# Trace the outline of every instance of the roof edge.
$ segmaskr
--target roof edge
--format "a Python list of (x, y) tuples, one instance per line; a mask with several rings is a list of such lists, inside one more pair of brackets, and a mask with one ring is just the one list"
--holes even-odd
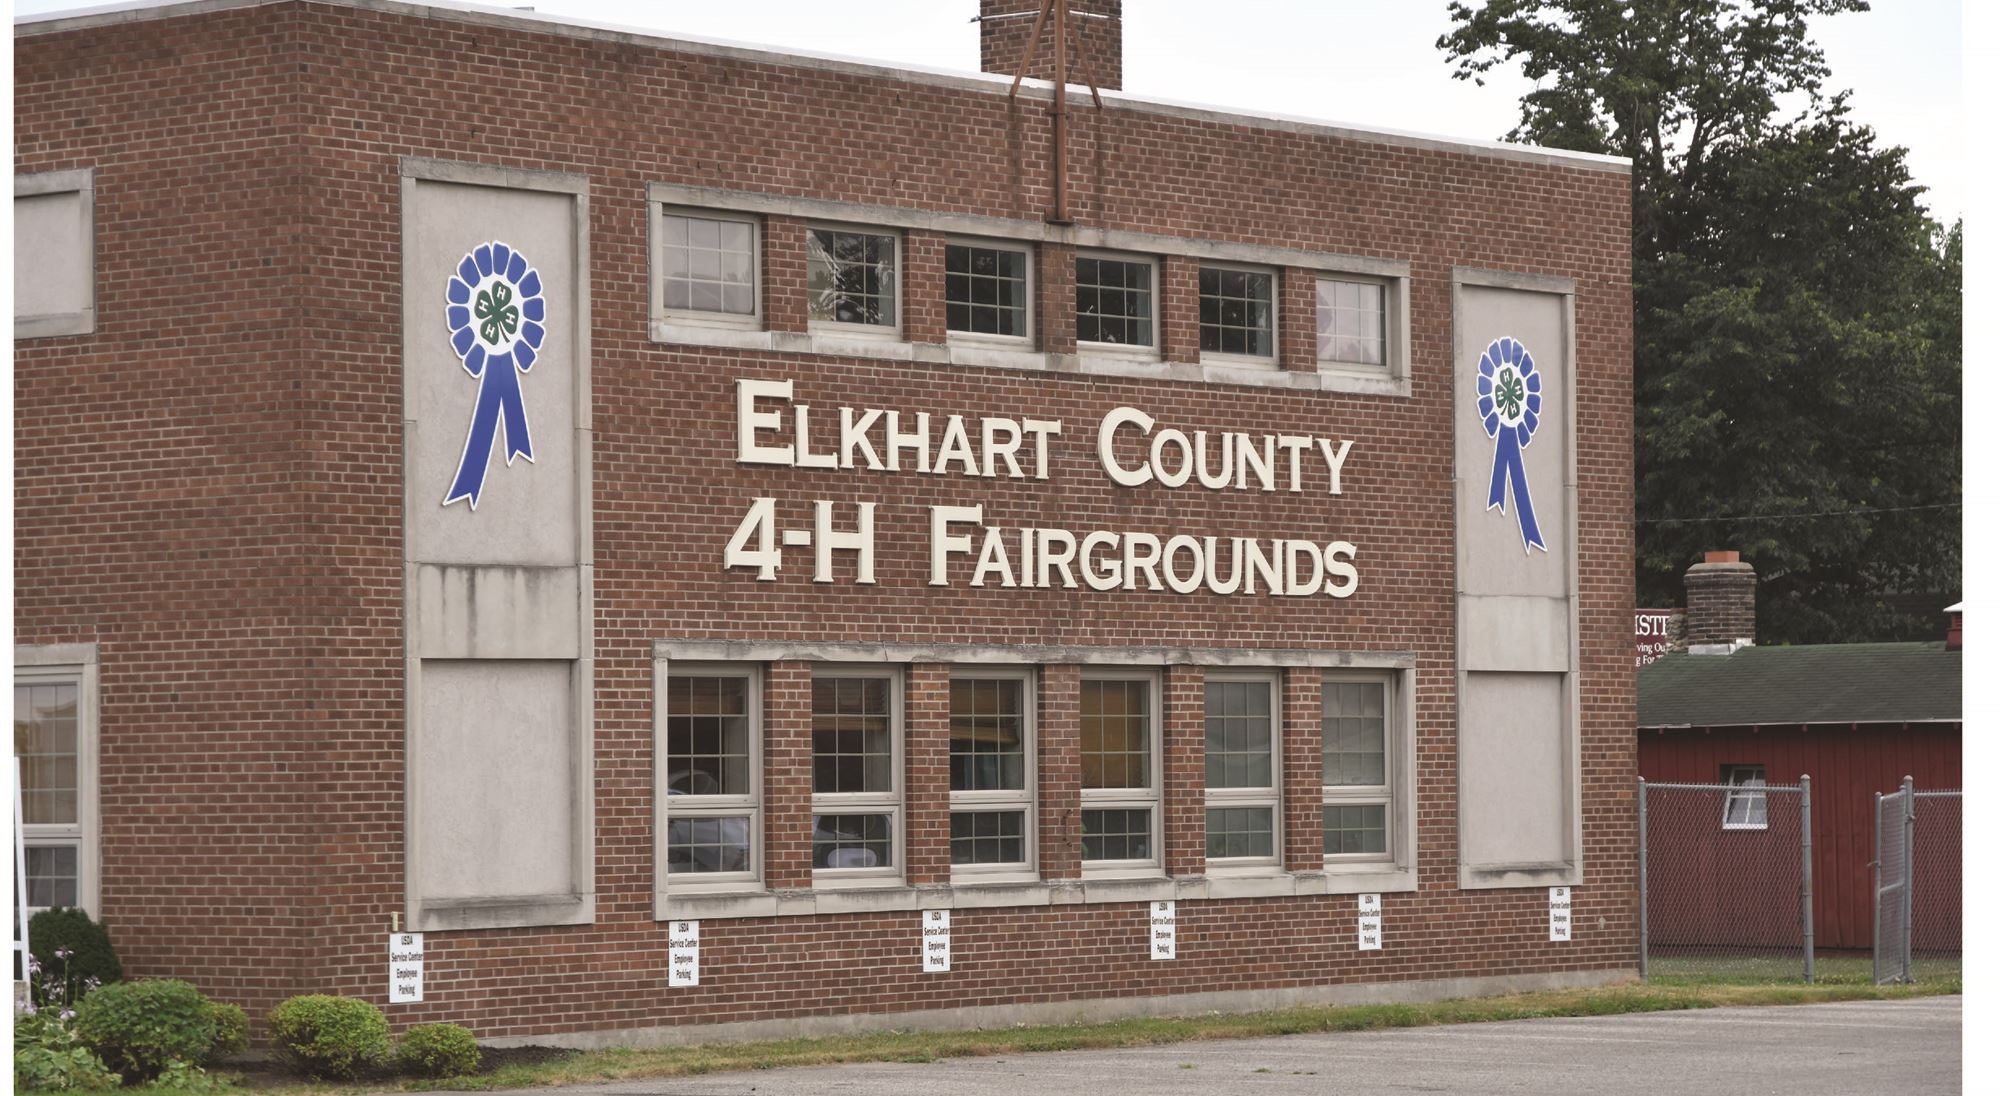
[(1667, 723), (1653, 724), (1639, 723), (1635, 725), (1637, 730), (1685, 730), (1747, 727), (1781, 728), (1799, 726), (1849, 727), (1860, 724), (1875, 725), (1895, 724), (1922, 725), (1963, 724), (1963, 717), (1941, 717), (1937, 718), (1885, 719), (1834, 719), (1776, 720), (1757, 722), (1717, 723)]
[[(894, 65), (877, 61), (724, 40), (676, 36), (647, 29), (526, 11), (504, 10), (451, 0), (297, 0), (337, 7), (388, 12), (483, 25), (767, 63), (776, 63), (996, 94), (1012, 81), (1005, 75)], [(1359, 125), (1311, 118), (1104, 92), (1107, 106), (1185, 119), (1239, 125), (1622, 174), (1632, 171), (1629, 158)], [(16, 17), (16, 38), (277, 4), (296, 0), (131, 0), (126, 2)], [(1024, 93), (1039, 99), (1051, 95), (1048, 81), (1023, 81)]]

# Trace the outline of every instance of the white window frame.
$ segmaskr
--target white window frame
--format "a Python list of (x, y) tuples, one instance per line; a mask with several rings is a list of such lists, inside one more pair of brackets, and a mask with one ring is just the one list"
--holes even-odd
[(942, 302), (946, 316), (946, 334), (948, 342), (963, 342), (1018, 349), (1032, 346), (1036, 337), (1036, 262), (1039, 251), (1030, 242), (1017, 239), (949, 236), (943, 240), (943, 247), (960, 246), (988, 250), (1017, 252), (1024, 256), (1024, 334), (1017, 336), (989, 333), (958, 331), (949, 328), (949, 273), (945, 275), (945, 289)]
[(1404, 762), (1401, 731), (1402, 713), (1398, 695), (1399, 675), (1392, 673), (1327, 672), (1321, 675), (1321, 695), (1317, 706), (1322, 759), (1325, 747), (1324, 732), (1324, 693), (1328, 686), (1342, 684), (1370, 684), (1380, 686), (1383, 691), (1384, 777), (1381, 785), (1321, 785), (1321, 807), (1382, 805), (1384, 812), (1384, 851), (1380, 853), (1339, 854), (1325, 852), (1323, 818), (1320, 826), (1323, 861), (1328, 864), (1377, 864), (1395, 861), (1400, 829), (1397, 805), (1397, 791)]
[[(77, 821), (72, 824), (23, 823), (21, 838), (24, 847), (75, 847), (78, 851), (77, 905), (94, 918), (100, 918), (99, 892), (100, 852), (98, 662), (96, 644), (25, 645), (15, 647), (14, 684), (73, 684), (77, 692)], [(30, 915), (47, 907), (30, 907)]]
[[(1081, 788), (1078, 824), (1079, 864), (1086, 878), (1158, 878), (1164, 874), (1164, 775), (1162, 771), (1164, 723), (1163, 674), (1155, 668), (1106, 666), (1085, 668), (1079, 679), (1083, 683), (1094, 681), (1144, 681), (1148, 688), (1150, 729), (1148, 758), (1150, 785), (1145, 789), (1107, 788)], [(1144, 859), (1088, 860), (1081, 858), (1082, 825), (1081, 814), (1085, 810), (1147, 809), (1151, 822), (1150, 846), (1153, 856)]]
[[(811, 254), (811, 233), (823, 231), (884, 237), (891, 241), (895, 251), (894, 272), (894, 315), (892, 324), (884, 325), (808, 319), (808, 330), (811, 334), (876, 341), (902, 341), (906, 311), (906, 280), (907, 250), (905, 232), (898, 228), (864, 224), (812, 221), (805, 224), (800, 240), (807, 288), (810, 284)], [(811, 305), (809, 299), (802, 302), (809, 318)], [(801, 288), (809, 297), (811, 289)]]
[[(954, 667), (951, 680), (1000, 680), (1018, 683), (1023, 693), (1023, 788), (1019, 790), (949, 791), (949, 812), (1020, 810), (1023, 815), (1023, 861), (1007, 863), (950, 865), (953, 882), (992, 882), (1037, 879), (1037, 838), (1038, 724), (1036, 671), (1030, 668), (1004, 669), (975, 666)], [(949, 819), (947, 826), (947, 858), (949, 858)]]
[[(744, 330), (761, 330), (764, 325), (764, 265), (763, 250), (765, 226), (760, 216), (731, 210), (674, 205), (654, 201), (649, 222), (650, 311), (655, 324), (687, 325)], [(688, 309), (666, 308), (664, 294), (665, 266), (664, 260), (665, 236), (662, 223), (667, 215), (746, 224), (750, 226), (751, 289), (753, 309), (749, 315)]]
[(900, 666), (821, 662), (813, 665), (807, 698), (809, 748), (807, 780), (809, 790), (816, 765), (816, 750), (811, 744), (812, 691), (821, 679), (881, 679), (889, 681), (891, 720), (890, 790), (883, 792), (810, 793), (807, 846), (811, 855), (813, 818), (822, 814), (889, 814), (892, 865), (886, 867), (852, 868), (812, 868), (814, 887), (879, 886), (904, 879), (908, 854), (905, 826), (904, 742), (906, 727), (904, 688), (905, 676)]
[[(1722, 765), (1722, 782), (1730, 789), (1725, 793), (1722, 818), (1722, 828), (1727, 831), (1763, 831), (1769, 828), (1767, 793), (1761, 789), (1767, 786), (1766, 768), (1763, 764), (1733, 763)], [(1737, 803), (1745, 804), (1745, 817), (1754, 821), (1731, 822)]]
[[(1151, 344), (1146, 346), (1132, 344), (1086, 341), (1078, 337), (1076, 343), (1078, 354), (1101, 358), (1117, 358), (1142, 361), (1161, 361), (1163, 353), (1163, 334), (1161, 326), (1161, 315), (1163, 288), (1161, 279), (1163, 266), (1158, 256), (1139, 253), (1092, 249), (1077, 249), (1072, 261), (1088, 259), (1147, 265), (1151, 272), (1150, 311)], [(1070, 299), (1067, 303), (1072, 311), (1073, 320), (1082, 314), (1076, 310), (1075, 291), (1078, 284), (1072, 265)], [(1073, 326), (1080, 331), (1080, 321)]]
[[(1314, 301), (1312, 319), (1315, 364), (1320, 372), (1371, 378), (1406, 377), (1405, 359), (1408, 333), (1406, 295), (1407, 279), (1318, 269), (1314, 274)], [(1319, 316), (1318, 296), (1321, 283), (1342, 282), (1379, 287), (1382, 293), (1383, 362), (1379, 364), (1320, 357), (1318, 342)]]
[[(1282, 304), (1283, 272), (1268, 266), (1202, 259), (1196, 263), (1196, 287), (1195, 344), (1199, 361), (1208, 364), (1277, 368), (1282, 330)], [(1200, 292), (1199, 281), (1201, 272), (1209, 269), (1265, 275), (1271, 280), (1270, 351), (1269, 355), (1237, 354), (1201, 349)]]
[[(1203, 691), (1203, 734), (1206, 742), (1207, 686), (1212, 684), (1245, 683), (1261, 684), (1268, 690), (1270, 717), (1271, 784), (1265, 787), (1249, 788), (1217, 788), (1208, 786), (1204, 762), (1204, 858), (1210, 874), (1254, 873), (1263, 874), (1282, 868), (1285, 852), (1283, 740), (1284, 725), (1282, 680), (1278, 673), (1270, 671), (1211, 671), (1205, 675)], [(1269, 807), (1272, 821), (1272, 853), (1268, 856), (1234, 857), (1211, 857), (1207, 854), (1206, 813), (1209, 809)]]
[[(763, 709), (764, 670), (760, 664), (681, 662), (669, 664), (656, 689), (654, 751), (655, 861), (661, 893), (706, 893), (741, 890), (754, 891), (762, 888), (764, 818), (762, 809)], [(673, 679), (683, 677), (741, 677), (747, 680), (748, 748), (749, 785), (747, 793), (732, 795), (668, 795), (671, 759), (667, 746), (667, 721), (672, 715), (665, 690)], [(745, 816), (749, 819), (750, 870), (741, 872), (670, 875), (668, 868), (670, 829), (675, 820)]]

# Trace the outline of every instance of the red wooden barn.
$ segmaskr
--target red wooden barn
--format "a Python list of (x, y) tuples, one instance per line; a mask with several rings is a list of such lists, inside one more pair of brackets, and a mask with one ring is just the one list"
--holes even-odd
[[(1895, 791), (1909, 775), (1919, 790), (1961, 788), (1961, 653), (1956, 609), (1949, 639), (1927, 642), (1761, 647), (1748, 643), (1754, 629), (1754, 572), (1731, 553), (1713, 553), (1688, 573), (1687, 650), (1669, 654), (1638, 672), (1638, 770), (1649, 783), (1796, 785), (1807, 774), (1811, 779), (1815, 938), (1819, 950), (1867, 949), (1871, 946), (1875, 794)], [(1690, 939), (1654, 939), (1663, 944), (1765, 946), (1797, 941), (1797, 912), (1773, 896), (1784, 892), (1773, 880), (1798, 880), (1798, 818), (1790, 796), (1735, 793), (1719, 792), (1692, 813), (1677, 805), (1688, 799), (1654, 796), (1656, 819), (1648, 845), (1651, 877), (1666, 884), (1650, 888), (1650, 924)], [(1915, 946), (1956, 946), (1960, 859), (1956, 840), (1931, 846), (1917, 859), (1916, 900), (1930, 910), (1953, 912), (1920, 922)], [(1955, 800), (1919, 800), (1917, 827), (1923, 835), (1926, 809), (1956, 812)], [(1673, 803), (1678, 814), (1658, 818), (1660, 803)]]

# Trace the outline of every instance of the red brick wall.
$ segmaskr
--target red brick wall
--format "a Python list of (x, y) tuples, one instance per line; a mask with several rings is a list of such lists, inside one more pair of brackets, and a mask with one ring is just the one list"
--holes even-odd
[[(645, 184), (659, 181), (1035, 220), (1047, 206), (1047, 123), (1041, 111), (989, 93), (389, 12), (281, 5), (17, 38), (17, 171), (97, 168), (98, 334), (23, 343), (16, 354), (18, 641), (102, 645), (104, 911), (134, 974), (180, 974), (258, 1013), (288, 993), (331, 989), (385, 1001), (382, 935), (403, 899), (403, 689), (399, 156), (414, 155), (588, 174), (591, 185), (598, 920), (588, 927), (432, 933), (424, 1004), (394, 1009), (395, 1023), (454, 1019), (482, 1036), (1339, 982), (1631, 967), (1634, 945), (1628, 191), (1620, 174), (1120, 108), (1075, 112), (1071, 199), (1079, 224), (1408, 260), (1412, 278), (1412, 395), (1369, 397), (657, 345), (647, 340)], [(652, 921), (652, 642), (663, 637), (1312, 648), (1415, 653), (1420, 893), (1385, 895), (1385, 951), (1353, 951), (1353, 897), (1181, 903), (1179, 960), (1148, 962), (1143, 903), (957, 911), (952, 974), (918, 977), (914, 915), (712, 920), (703, 926), (702, 987), (666, 992), (664, 927)], [(1449, 272), (1459, 264), (1577, 278), (1585, 880), (1576, 892), (1577, 940), (1549, 945), (1543, 891), (1456, 892)], [(975, 502), (997, 523), (1351, 540), (1361, 585), (1348, 600), (927, 587), (926, 505)], [(793, 378), (801, 402), (1062, 418), (1048, 483), (739, 467), (733, 462), (733, 377)], [(1331, 435), (1356, 441), (1340, 495), (1112, 488), (1087, 433), (1105, 410), (1128, 402), (1180, 427)], [(722, 543), (752, 495), (777, 497), (782, 521), (804, 521), (813, 497), (879, 500), (877, 586), (817, 585), (789, 566), (775, 584), (720, 569)], [(805, 664), (776, 664), (767, 682), (766, 877), (774, 887), (807, 883)], [(774, 330), (803, 328), (795, 222), (767, 220), (767, 315)], [(1045, 768), (1040, 785), (1045, 875), (1074, 876), (1075, 781)], [(1074, 668), (1050, 668), (1042, 679), (1044, 767), (1074, 762)], [(1070, 350), (1067, 248), (1040, 253), (1042, 348)], [(1199, 768), (1199, 671), (1168, 675), (1169, 789), (1190, 725)], [(1170, 867), (1199, 872), (1199, 800), (1168, 803)], [(1193, 347), (1192, 280), (1167, 264), (1165, 345)], [(1287, 295), (1286, 364), (1303, 350)]]

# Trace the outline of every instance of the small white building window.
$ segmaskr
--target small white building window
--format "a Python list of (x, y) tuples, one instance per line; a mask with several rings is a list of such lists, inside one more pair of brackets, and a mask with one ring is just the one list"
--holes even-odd
[(1763, 830), (1768, 828), (1766, 793), (1762, 790), (1766, 784), (1764, 765), (1731, 764), (1723, 766), (1723, 781), (1730, 789), (1724, 797), (1723, 828), (1727, 830)]
[(656, 754), (663, 823), (658, 854), (672, 890), (753, 887), (760, 878), (761, 674), (753, 667), (677, 664), (666, 679)]
[(1076, 259), (1076, 341), (1087, 349), (1153, 351), (1157, 346), (1157, 264), (1153, 259), (1127, 255), (1080, 253)]
[(970, 336), (1019, 343), (1028, 342), (1032, 328), (1031, 258), (1028, 249), (996, 243), (965, 240), (945, 243), (946, 327), (953, 337)]
[(1203, 264), (1198, 271), (1200, 347), (1205, 358), (1253, 360), (1267, 364), (1275, 360), (1275, 278), (1273, 272), (1259, 269)]
[(1034, 857), (1034, 746), (1031, 674), (1025, 671), (968, 671), (953, 678), (950, 688), (950, 857), (955, 875), (1007, 872), (1024, 874), (1031, 870)]
[(1388, 360), (1388, 287), (1381, 282), (1321, 277), (1317, 281), (1316, 319), (1317, 339), (1317, 360), (1322, 363), (1384, 369)]
[(1259, 867), (1277, 864), (1281, 852), (1281, 765), (1279, 759), (1277, 684), (1275, 676), (1210, 673), (1205, 685), (1206, 851), (1212, 865), (1224, 867)]
[(901, 874), (902, 699), (899, 676), (892, 671), (832, 668), (815, 671), (812, 684), (811, 717), (813, 760), (812, 791), (812, 840), (815, 882), (872, 881)]
[(1390, 733), (1392, 714), (1390, 682), (1386, 679), (1336, 679), (1323, 680), (1321, 690), (1322, 801), (1323, 851), (1325, 858), (1347, 860), (1385, 859), (1389, 856), (1391, 779), (1394, 740)]
[(695, 211), (661, 207), (656, 229), (659, 243), (656, 307), (676, 321), (721, 322), (744, 326), (754, 325), (758, 317), (758, 223), (754, 217), (716, 211)]
[(892, 234), (833, 227), (817, 227), (807, 230), (807, 309), (809, 322), (882, 332), (894, 332), (900, 327), (898, 237)]
[(86, 646), (17, 647), (14, 695), (14, 756), (20, 771), (20, 802), (28, 905), (34, 910), (62, 907), (81, 908), (97, 916), (97, 744), (95, 648)]
[(1081, 858), (1083, 870), (1095, 874), (1157, 874), (1161, 864), (1160, 695), (1158, 674), (1109, 671), (1082, 679), (1079, 711), (1081, 786)]

